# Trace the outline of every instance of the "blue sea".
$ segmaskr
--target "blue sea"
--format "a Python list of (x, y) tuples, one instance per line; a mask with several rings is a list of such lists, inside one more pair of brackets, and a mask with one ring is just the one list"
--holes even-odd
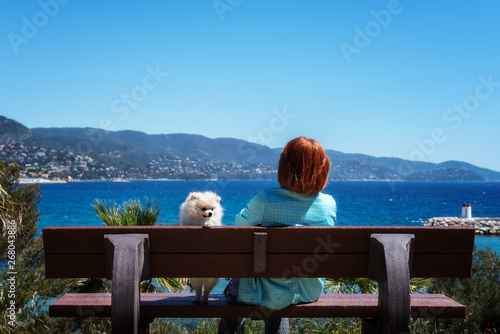
[[(462, 203), (471, 203), (473, 217), (500, 217), (500, 182), (413, 182), (340, 181), (329, 183), (323, 192), (333, 196), (337, 202), (338, 210), (337, 226), (380, 226), (384, 225), (405, 226), (419, 226), (428, 219), (434, 217), (456, 217), (461, 215)], [(38, 234), (46, 226), (96, 226), (104, 224), (90, 205), (97, 199), (120, 205), (127, 201), (135, 199), (143, 201), (147, 199), (152, 203), (157, 203), (160, 209), (159, 224), (177, 223), (179, 208), (189, 192), (210, 190), (219, 194), (222, 199), (221, 203), (224, 208), (223, 225), (233, 225), (235, 215), (245, 207), (249, 200), (265, 188), (278, 187), (277, 181), (220, 181), (153, 181), (48, 183), (40, 185), (43, 198), (39, 206), (41, 213)], [(481, 248), (488, 246), (500, 253), (500, 236), (476, 236), (476, 244)]]

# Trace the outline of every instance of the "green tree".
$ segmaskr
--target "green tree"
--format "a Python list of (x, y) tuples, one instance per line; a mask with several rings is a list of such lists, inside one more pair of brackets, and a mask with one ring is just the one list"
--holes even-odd
[(40, 189), (38, 185), (30, 185), (20, 186), (18, 181), (20, 172), (19, 167), (15, 164), (9, 164), (7, 167), (4, 162), (0, 160), (0, 192), (1, 196), (0, 207), (0, 221), (2, 224), (2, 238), (0, 242), (0, 248), (2, 256), (7, 255), (8, 240), (7, 236), (9, 231), (14, 231), (15, 235), (16, 252), (18, 255), (25, 249), (30, 247), (34, 241), (37, 230), (37, 224), (39, 217), (39, 213), (37, 206), (41, 199)]
[(0, 219), (2, 227), (2, 237), (0, 241), (0, 245), (3, 265), (0, 274), (2, 288), (0, 292), (0, 310), (7, 322), (0, 325), (1, 332), (19, 332), (29, 323), (38, 323), (44, 316), (42, 311), (47, 299), (63, 292), (66, 288), (70, 281), (56, 280), (45, 280), (43, 244), (41, 237), (35, 239), (38, 226), (39, 212), (37, 205), (41, 199), (40, 189), (38, 185), (20, 185), (18, 181), (20, 169), (16, 164), (10, 164), (6, 166), (4, 162), (0, 160)]
[(486, 247), (486, 249), (475, 249), (473, 258), (472, 275), (470, 279), (434, 279), (429, 292), (436, 293), (443, 293), (457, 301), (467, 306), (467, 318), (464, 320), (440, 320), (439, 323), (443, 328), (449, 329), (451, 333), (462, 333), (465, 329), (469, 333), (482, 333), (495, 330), (500, 333), (500, 255)]

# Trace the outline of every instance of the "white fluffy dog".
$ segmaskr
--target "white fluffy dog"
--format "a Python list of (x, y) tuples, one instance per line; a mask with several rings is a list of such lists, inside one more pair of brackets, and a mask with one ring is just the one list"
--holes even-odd
[[(216, 194), (207, 190), (206, 192), (193, 192), (188, 195), (185, 201), (180, 208), (180, 225), (189, 226), (202, 226), (206, 228), (209, 228), (213, 226), (220, 226), (223, 214), (223, 209), (220, 204), (221, 198)], [(208, 303), (208, 298), (210, 293), (219, 280), (219, 278), (190, 278), (191, 285), (192, 285), (196, 292), (195, 303)], [(203, 289), (203, 299), (201, 299), (202, 291)]]

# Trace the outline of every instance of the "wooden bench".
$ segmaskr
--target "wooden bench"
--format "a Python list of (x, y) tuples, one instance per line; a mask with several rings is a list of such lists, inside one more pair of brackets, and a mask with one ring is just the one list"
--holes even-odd
[[(474, 240), (474, 228), (448, 227), (215, 227), (207, 230), (200, 227), (156, 226), (152, 227), (45, 227), (43, 232), (47, 278), (112, 278), (112, 293), (66, 294), (49, 306), (49, 315), (53, 317), (77, 317), (82, 316), (111, 317), (113, 333), (134, 333), (147, 332), (151, 321), (158, 317), (183, 318), (225, 318), (244, 317), (255, 319), (272, 318), (299, 318), (358, 317), (363, 319), (363, 333), (404, 333), (410, 331), (410, 318), (466, 318), (466, 307), (443, 295), (425, 294), (410, 294), (409, 280), (413, 277), (436, 278), (451, 277), (470, 278)], [(278, 311), (261, 308), (257, 306), (231, 303), (223, 294), (212, 294), (208, 305), (193, 304), (194, 294), (162, 293), (139, 294), (139, 282), (152, 277), (288, 277), (371, 278), (379, 282), (379, 294), (324, 294), (314, 303), (290, 306)]]

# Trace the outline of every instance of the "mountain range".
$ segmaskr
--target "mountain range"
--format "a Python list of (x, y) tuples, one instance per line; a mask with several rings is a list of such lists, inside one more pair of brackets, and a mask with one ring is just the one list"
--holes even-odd
[[(34, 161), (27, 158), (31, 153), (41, 156), (40, 149), (56, 152), (61, 159), (66, 154), (90, 157), (86, 168), (115, 169), (119, 167), (137, 170), (162, 169), (171, 170), (170, 174), (155, 175), (175, 179), (175, 168), (168, 161), (177, 161), (177, 166), (191, 164), (188, 170), (182, 170), (184, 174), (188, 173), (193, 178), (234, 178), (244, 176), (244, 178), (269, 178), (276, 170), (281, 148), (274, 148), (234, 138), (208, 138), (200, 135), (176, 133), (172, 134), (156, 134), (152, 135), (137, 131), (109, 131), (93, 128), (36, 128), (30, 129), (11, 119), (0, 116), (0, 159), (4, 160), (8, 155), (12, 161), (19, 160), (19, 156), (26, 157), (23, 161)], [(426, 162), (405, 160), (400, 158), (378, 157), (362, 154), (350, 154), (332, 150), (325, 150), (332, 161), (331, 178), (339, 180), (409, 180), (432, 181), (500, 181), (500, 172), (478, 167), (465, 162), (449, 161), (437, 164)], [(12, 157), (6, 153), (5, 145), (14, 144), (36, 148), (30, 153), (12, 149), (18, 156)], [(240, 172), (231, 173), (233, 168), (240, 168)], [(108, 176), (120, 177), (120, 173), (112, 174)], [(70, 166), (62, 171), (76, 169)], [(153, 175), (149, 175), (142, 175), (149, 179)], [(90, 176), (80, 170), (80, 174)], [(29, 167), (33, 168), (33, 163), (29, 163)]]

